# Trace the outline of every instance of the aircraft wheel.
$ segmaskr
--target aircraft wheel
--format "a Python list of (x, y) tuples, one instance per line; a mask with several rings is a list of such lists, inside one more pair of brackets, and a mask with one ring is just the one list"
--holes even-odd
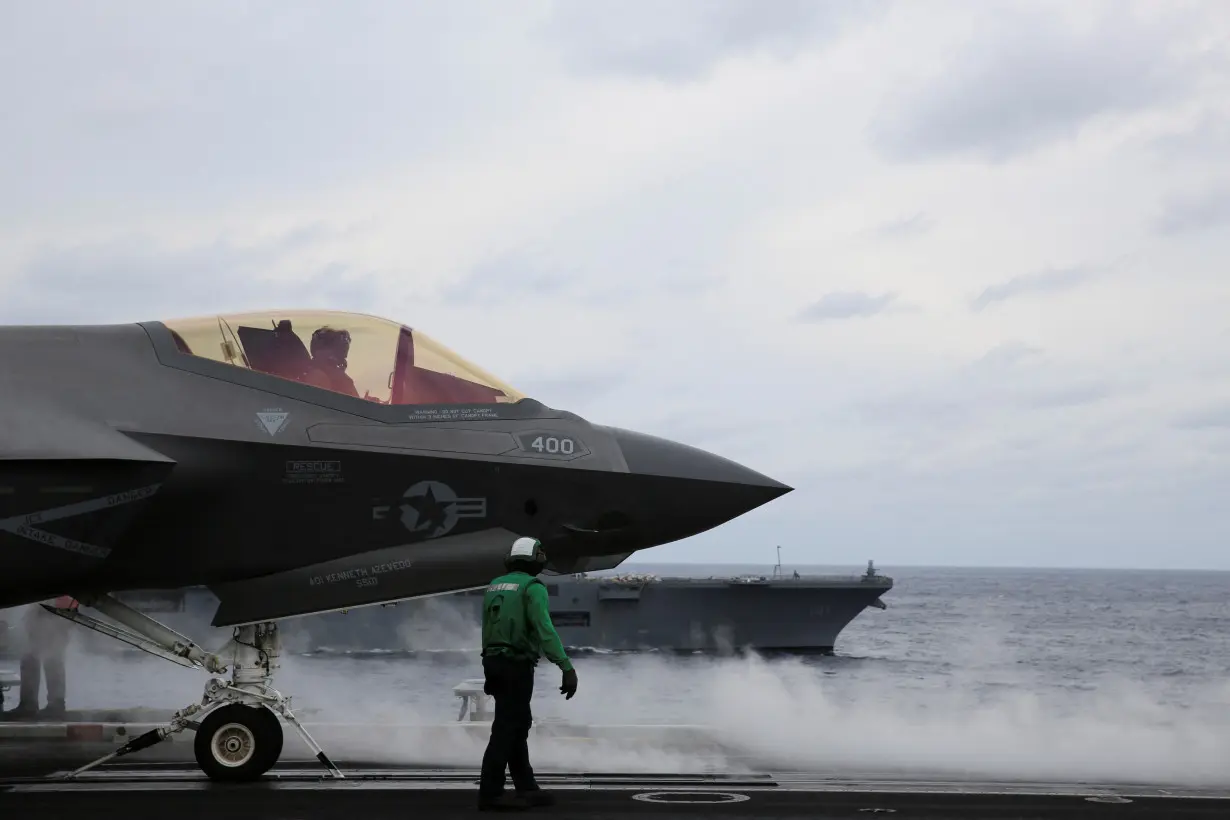
[(207, 715), (196, 732), (194, 750), (197, 763), (207, 776), (213, 780), (234, 782), (255, 780), (265, 773), (277, 762), (283, 747), (283, 731), (277, 716), (267, 708), (233, 704), (219, 708)]

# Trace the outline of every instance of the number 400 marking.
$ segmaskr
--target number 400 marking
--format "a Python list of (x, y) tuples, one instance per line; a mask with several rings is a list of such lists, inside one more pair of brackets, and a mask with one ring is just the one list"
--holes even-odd
[(574, 453), (575, 449), (575, 442), (571, 438), (565, 437), (560, 438), (552, 436), (537, 436), (531, 443), (531, 448), (539, 452), (545, 452), (549, 454), (559, 454), (570, 455)]

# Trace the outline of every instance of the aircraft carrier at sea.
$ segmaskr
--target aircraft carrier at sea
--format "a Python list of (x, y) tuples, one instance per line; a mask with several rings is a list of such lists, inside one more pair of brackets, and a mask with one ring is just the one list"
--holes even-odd
[[(887, 608), (881, 597), (893, 588), (893, 578), (877, 573), (871, 561), (862, 575), (805, 575), (781, 570), (780, 562), (772, 574), (725, 577), (660, 577), (650, 573), (542, 575), (548, 590), (552, 620), (569, 651), (720, 653), (750, 649), (767, 653), (825, 654), (833, 651), (842, 630), (868, 607)], [(473, 650), (478, 644), (482, 588), (444, 595), (290, 619), (282, 623), (282, 640), (288, 650), (301, 653)], [(198, 635), (207, 630), (218, 600), (204, 587), (179, 591), (127, 593), (117, 596), (186, 634)]]

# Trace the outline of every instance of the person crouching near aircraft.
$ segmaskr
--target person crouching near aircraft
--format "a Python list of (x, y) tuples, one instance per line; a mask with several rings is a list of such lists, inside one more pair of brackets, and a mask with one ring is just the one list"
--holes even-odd
[[(49, 719), (63, 719), (66, 711), (65, 699), (66, 687), (65, 658), (71, 623), (57, 615), (48, 612), (38, 605), (30, 605), (24, 615), (25, 641), (20, 663), (19, 703), (14, 709), (3, 714), (5, 719), (10, 720), (38, 717)], [(77, 602), (67, 595), (48, 602), (61, 609), (76, 608)], [(39, 695), (44, 674), (46, 679), (47, 701), (46, 708), (39, 711)]]
[[(479, 810), (521, 810), (554, 804), (554, 796), (538, 787), (528, 755), (528, 735), (532, 722), (531, 702), (536, 664), (542, 654), (563, 671), (561, 691), (570, 700), (577, 689), (577, 676), (550, 619), (547, 588), (537, 577), (548, 560), (538, 539), (517, 538), (504, 562), (508, 573), (492, 580), (484, 595), (482, 623), (482, 653), (485, 678), (484, 692), (495, 699), (495, 712), (489, 742), (482, 761), (479, 795)], [(515, 795), (504, 792), (506, 766), (513, 781)]]

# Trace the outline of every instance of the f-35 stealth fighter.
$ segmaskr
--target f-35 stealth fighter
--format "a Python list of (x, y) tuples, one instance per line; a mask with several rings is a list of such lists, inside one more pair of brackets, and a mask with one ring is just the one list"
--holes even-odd
[[(271, 685), (278, 654), (277, 619), (476, 588), (501, 571), (501, 558), (518, 535), (539, 537), (557, 573), (615, 567), (631, 553), (707, 531), (791, 491), (789, 487), (722, 457), (672, 441), (596, 424), (531, 399), (420, 332), (382, 318), (330, 311), (272, 311), (119, 325), (0, 327), (0, 608), (67, 595), (110, 619), (43, 604), (57, 614), (183, 665), (232, 676), (210, 678), (203, 701), (178, 712), (169, 726), (139, 737), (109, 757), (136, 751), (186, 727), (196, 729), (197, 762), (214, 779), (245, 780), (260, 776), (276, 762), (283, 744), (279, 715), (294, 727), (335, 776), (341, 776)], [(110, 592), (208, 585), (221, 601), (212, 623), (236, 628), (226, 657), (211, 653), (110, 596)]]

